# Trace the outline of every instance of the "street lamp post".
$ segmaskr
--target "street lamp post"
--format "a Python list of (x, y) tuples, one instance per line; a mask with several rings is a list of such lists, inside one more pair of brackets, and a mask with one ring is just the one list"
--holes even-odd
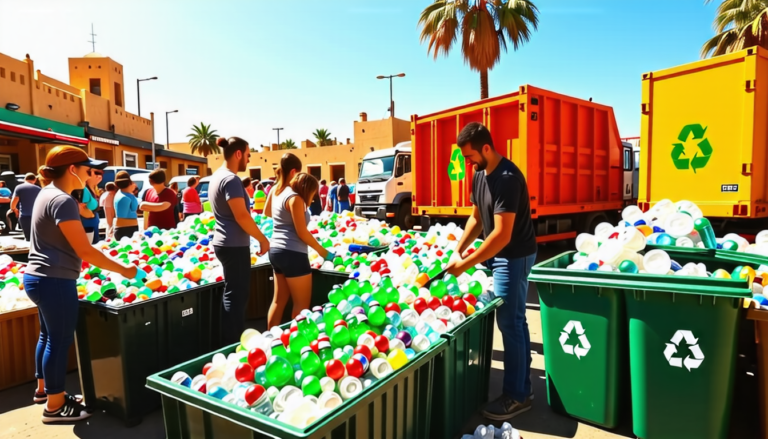
[(137, 79), (137, 91), (138, 111), (138, 116), (141, 116), (140, 107), (140, 82), (145, 81), (153, 80), (157, 80), (159, 78), (155, 77), (150, 77), (152, 78), (141, 79)]
[(390, 117), (394, 119), (394, 110), (393, 91), (392, 78), (397, 77), (405, 77), (405, 73), (398, 73), (400, 74), (392, 75), (383, 75), (377, 76), (377, 79), (389, 79), (390, 83)]
[[(174, 110), (172, 111), (166, 112), (166, 149), (170, 149), (169, 137), (168, 116), (169, 114), (174, 113), (178, 113), (178, 110)], [(153, 165), (156, 169), (157, 168), (157, 164), (155, 162), (155, 158), (153, 155)]]
[(273, 130), (277, 131), (277, 145), (279, 150), (280, 148), (280, 141), (279, 143), (280, 135), (280, 131), (284, 129), (285, 128), (273, 128)]

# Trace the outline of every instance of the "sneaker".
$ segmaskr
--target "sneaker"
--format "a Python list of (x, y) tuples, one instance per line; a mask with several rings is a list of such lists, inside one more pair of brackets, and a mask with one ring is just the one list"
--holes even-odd
[[(46, 393), (38, 393), (36, 390), (33, 399), (34, 404), (41, 404), (46, 403), (48, 398)], [(74, 401), (79, 404), (83, 403), (84, 399), (82, 395), (71, 395), (67, 393), (65, 395), (66, 398)]]
[(34, 404), (41, 404), (46, 403), (48, 398), (46, 393), (39, 393), (35, 391), (33, 399)]
[(44, 423), (71, 422), (85, 419), (91, 416), (91, 413), (81, 404), (74, 401), (74, 399), (66, 398), (63, 406), (56, 411), (50, 412), (46, 409), (44, 411), (42, 421)]
[(518, 402), (511, 398), (503, 394), (498, 398), (487, 405), (482, 412), (486, 418), (496, 421), (501, 421), (510, 419), (531, 409), (532, 407), (532, 398), (528, 397), (524, 402)]

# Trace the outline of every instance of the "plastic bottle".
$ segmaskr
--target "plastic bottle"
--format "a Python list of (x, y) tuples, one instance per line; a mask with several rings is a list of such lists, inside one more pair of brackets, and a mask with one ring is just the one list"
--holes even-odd
[(598, 239), (593, 235), (586, 233), (582, 233), (577, 236), (575, 244), (577, 251), (587, 253), (585, 254), (590, 254), (598, 250)]
[(717, 249), (717, 242), (715, 236), (714, 230), (711, 225), (708, 219), (702, 217), (695, 220), (694, 225), (695, 230), (698, 232), (705, 247), (709, 249)]
[(662, 250), (653, 250), (646, 253), (643, 259), (644, 270), (650, 274), (665, 275), (671, 270), (671, 260), (668, 254)]
[(357, 378), (352, 376), (345, 376), (339, 383), (339, 389), (341, 398), (345, 401), (356, 396), (363, 390), (363, 386), (361, 381)]

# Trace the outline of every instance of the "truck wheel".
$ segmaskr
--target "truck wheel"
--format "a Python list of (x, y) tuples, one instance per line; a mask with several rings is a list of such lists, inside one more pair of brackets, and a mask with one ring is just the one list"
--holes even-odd
[(579, 228), (578, 229), (579, 233), (588, 233), (593, 234), (597, 225), (603, 222), (609, 222), (608, 218), (604, 212), (594, 212), (587, 214), (583, 217)]
[(414, 226), (415, 222), (411, 212), (411, 201), (406, 201), (399, 206), (397, 214), (395, 220), (395, 224), (399, 226), (403, 230), (412, 230)]

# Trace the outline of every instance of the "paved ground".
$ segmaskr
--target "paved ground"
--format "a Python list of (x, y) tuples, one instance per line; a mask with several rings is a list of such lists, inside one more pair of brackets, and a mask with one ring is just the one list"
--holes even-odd
[[(119, 421), (103, 413), (98, 413), (88, 420), (74, 425), (44, 426), (39, 419), (43, 408), (30, 404), (34, 386), (29, 384), (0, 392), (0, 439), (43, 438), (48, 439), (71, 438), (93, 439), (112, 438), (133, 438), (152, 439), (165, 437), (161, 410), (157, 411), (146, 417), (140, 425), (130, 429), (125, 428)], [(533, 409), (513, 420), (512, 425), (522, 431), (524, 439), (559, 438), (600, 439), (634, 437), (629, 422), (625, 422), (616, 430), (608, 431), (553, 412), (547, 404), (541, 324), (537, 294), (533, 286), (529, 292), (527, 314), (531, 336), (533, 361), (531, 376), (536, 397)], [(756, 389), (757, 384), (754, 375), (737, 376), (730, 438), (737, 439), (759, 437), (758, 415)], [(494, 339), (494, 348), (489, 399), (493, 399), (500, 394), (503, 374), (503, 347), (500, 334), (496, 328)], [(457, 437), (464, 433), (472, 433), (477, 425), (491, 423), (478, 413), (465, 426), (464, 431), (458, 433)], [(79, 388), (79, 379), (76, 372), (68, 375), (68, 390), (73, 391)], [(542, 247), (539, 254), (541, 260), (560, 252), (564, 248), (550, 248)]]

